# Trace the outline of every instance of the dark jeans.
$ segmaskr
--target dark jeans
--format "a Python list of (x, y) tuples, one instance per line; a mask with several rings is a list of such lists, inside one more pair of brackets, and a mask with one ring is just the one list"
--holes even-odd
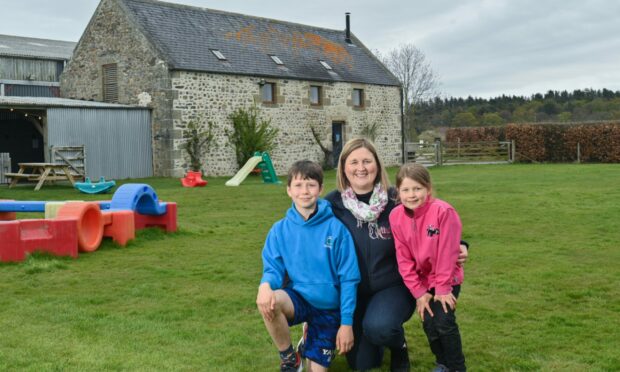
[(378, 367), (382, 364), (384, 346), (393, 349), (400, 349), (405, 341), (403, 325), (412, 315), (415, 309), (415, 300), (407, 288), (403, 285), (384, 289), (368, 297), (363, 297), (358, 294), (353, 326), (354, 334), (354, 348), (346, 354), (349, 365), (352, 369), (369, 369)]
[[(448, 308), (448, 313), (444, 313), (441, 302), (431, 300), (430, 307), (434, 314), (432, 318), (429, 313), (425, 311), (425, 317), (423, 327), (428, 339), (431, 350), (435, 356), (437, 363), (442, 364), (448, 367), (450, 371), (466, 371), (465, 360), (462, 350), (461, 338), (458, 326), (456, 320), (455, 311)], [(460, 284), (453, 287), (452, 293), (457, 299), (460, 292)], [(430, 291), (434, 294), (434, 290)]]

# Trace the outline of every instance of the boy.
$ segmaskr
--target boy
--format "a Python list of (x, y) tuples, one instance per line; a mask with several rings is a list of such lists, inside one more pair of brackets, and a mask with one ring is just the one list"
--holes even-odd
[[(356, 300), (356, 292), (360, 275), (353, 241), (347, 229), (335, 217), (328, 202), (319, 198), (323, 185), (323, 173), (319, 164), (304, 160), (294, 163), (288, 173), (287, 192), (294, 203), (283, 219), (275, 223), (268, 234), (262, 254), (264, 268), (256, 302), (267, 329), (280, 353), (282, 371), (302, 371), (301, 358), (308, 358), (308, 371), (326, 371), (332, 361), (334, 348), (342, 354), (348, 352), (353, 344), (352, 323)], [(303, 322), (309, 323), (302, 356), (292, 348), (289, 326)], [(286, 287), (282, 288), (285, 276), (289, 279)]]

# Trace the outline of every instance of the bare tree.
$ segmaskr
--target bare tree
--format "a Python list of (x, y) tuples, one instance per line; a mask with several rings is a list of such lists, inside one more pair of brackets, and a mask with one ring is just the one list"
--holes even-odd
[(412, 134), (413, 105), (420, 101), (432, 98), (438, 94), (439, 81), (426, 58), (425, 54), (410, 42), (409, 44), (402, 44), (398, 47), (390, 51), (384, 56), (380, 52), (374, 51), (377, 56), (394, 75), (398, 78), (402, 85), (403, 91), (403, 103), (405, 115), (405, 123), (408, 135)]
[(402, 44), (397, 48), (390, 50), (386, 56), (377, 55), (390, 71), (398, 78), (402, 85), (404, 94), (404, 101), (409, 104), (413, 104), (422, 100), (431, 98), (437, 94), (439, 82), (428, 61), (425, 54), (413, 44)]

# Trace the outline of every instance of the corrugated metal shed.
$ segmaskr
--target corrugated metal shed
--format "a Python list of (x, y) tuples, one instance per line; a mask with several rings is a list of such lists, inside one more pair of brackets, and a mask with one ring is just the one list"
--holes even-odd
[(97, 180), (102, 175), (107, 179), (141, 178), (153, 176), (152, 153), (151, 117), (150, 109), (142, 107), (57, 98), (37, 97), (0, 97), (0, 110), (28, 111), (45, 112), (47, 147), (44, 151), (49, 151), (49, 146), (85, 146), (87, 176)]
[(150, 110), (144, 110), (81, 108), (59, 108), (48, 108), (47, 112), (48, 134), (48, 146), (73, 146), (84, 145), (86, 154), (86, 167), (88, 176), (94, 179), (104, 176), (108, 179), (120, 179), (149, 177), (153, 175), (150, 118)]

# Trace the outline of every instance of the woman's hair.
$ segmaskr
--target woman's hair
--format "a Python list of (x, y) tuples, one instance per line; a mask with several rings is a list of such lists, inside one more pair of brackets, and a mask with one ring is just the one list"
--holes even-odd
[(389, 189), (389, 179), (375, 148), (374, 144), (370, 141), (364, 138), (358, 138), (347, 141), (344, 146), (341, 152), (338, 160), (337, 179), (337, 187), (339, 191), (343, 191), (351, 185), (345, 175), (345, 163), (350, 154), (354, 151), (360, 148), (365, 148), (373, 154), (377, 167), (377, 175), (374, 181), (374, 185), (379, 181), (385, 190)]
[(430, 190), (432, 185), (431, 180), (431, 176), (426, 167), (416, 163), (408, 163), (401, 166), (397, 174), (396, 179), (396, 185), (397, 189), (399, 188), (405, 178), (408, 178), (417, 182), (426, 188)]

